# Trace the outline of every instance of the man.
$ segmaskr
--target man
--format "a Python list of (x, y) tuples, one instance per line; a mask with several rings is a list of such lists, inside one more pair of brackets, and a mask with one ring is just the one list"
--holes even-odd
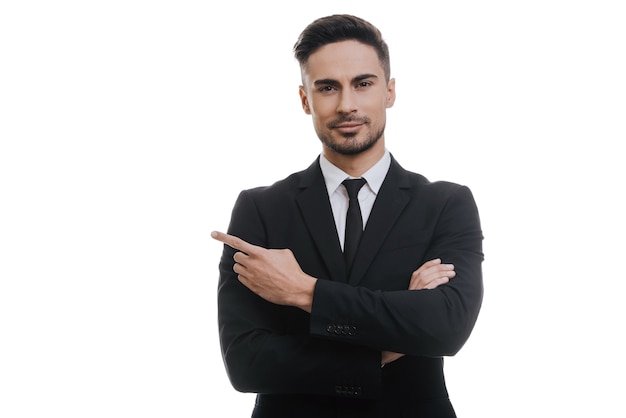
[[(212, 237), (226, 244), (221, 260), (218, 296), (218, 320), (223, 357), (230, 380), (238, 391), (259, 393), (252, 417), (360, 417), (455, 417), (443, 377), (443, 356), (453, 355), (463, 346), (475, 324), (482, 300), (482, 235), (476, 206), (469, 188), (446, 182), (431, 183), (423, 176), (404, 170), (385, 148), (386, 109), (395, 103), (395, 82), (390, 76), (388, 48), (377, 29), (368, 22), (350, 15), (335, 15), (316, 20), (303, 31), (294, 49), (301, 68), (302, 85), (299, 89), (303, 110), (311, 116), (323, 150), (310, 167), (268, 187), (242, 191), (234, 207), (228, 234), (213, 232)], [(344, 179), (366, 179), (356, 193), (358, 205), (349, 199)], [(352, 231), (363, 232), (360, 241), (353, 241)], [(353, 261), (345, 257), (355, 252)]]

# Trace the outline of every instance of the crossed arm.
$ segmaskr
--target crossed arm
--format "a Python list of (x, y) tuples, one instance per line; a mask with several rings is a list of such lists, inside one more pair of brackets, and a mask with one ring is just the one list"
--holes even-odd
[[(251, 244), (235, 236), (215, 231), (210, 235), (215, 239), (237, 250), (233, 258), (235, 262), (233, 269), (241, 283), (257, 295), (274, 304), (296, 307), (311, 314), (314, 290), (318, 279), (303, 272), (291, 250), (287, 249), (269, 249)], [(412, 274), (408, 290), (433, 289), (450, 281), (456, 275), (453, 264), (443, 264), (440, 259), (435, 259), (426, 262)], [(386, 364), (400, 358), (404, 354), (382, 351), (382, 364)]]

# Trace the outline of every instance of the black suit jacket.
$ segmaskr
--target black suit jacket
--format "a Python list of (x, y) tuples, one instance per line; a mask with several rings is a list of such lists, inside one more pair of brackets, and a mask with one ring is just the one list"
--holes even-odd
[[(447, 182), (430, 182), (421, 175), (406, 171), (392, 158), (391, 165), (374, 204), (350, 276), (347, 272), (318, 159), (308, 168), (270, 186), (243, 191), (234, 206), (229, 232), (251, 243), (269, 248), (292, 250), (303, 271), (319, 279), (315, 289), (311, 315), (294, 307), (279, 306), (265, 301), (244, 287), (233, 272), (233, 250), (226, 245), (220, 263), (220, 278), (218, 292), (218, 316), (221, 347), (228, 375), (235, 390), (259, 393), (252, 417), (293, 418), (316, 417), (454, 417), (454, 411), (449, 401), (443, 374), (443, 356), (453, 355), (463, 346), (475, 324), (482, 301), (482, 235), (478, 213), (472, 194), (467, 187)], [(456, 277), (447, 284), (432, 290), (407, 291), (412, 271), (434, 257), (455, 265)], [(404, 357), (381, 368), (381, 350), (405, 353)]]

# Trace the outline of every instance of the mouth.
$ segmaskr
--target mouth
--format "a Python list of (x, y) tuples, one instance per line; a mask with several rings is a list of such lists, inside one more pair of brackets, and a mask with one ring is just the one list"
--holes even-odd
[(353, 122), (349, 122), (345, 123), (341, 123), (334, 126), (334, 130), (335, 129), (340, 132), (345, 134), (348, 133), (354, 133), (360, 130), (360, 128), (364, 125), (363, 123)]

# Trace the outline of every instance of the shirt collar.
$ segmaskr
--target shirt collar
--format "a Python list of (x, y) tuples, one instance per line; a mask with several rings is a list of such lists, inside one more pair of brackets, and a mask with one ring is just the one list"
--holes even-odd
[[(377, 194), (385, 178), (391, 163), (390, 153), (386, 149), (383, 157), (373, 166), (361, 176), (367, 181), (367, 185), (374, 194)], [(333, 194), (345, 179), (350, 178), (350, 176), (342, 170), (334, 165), (321, 154), (320, 157), (320, 165), (329, 196)]]

